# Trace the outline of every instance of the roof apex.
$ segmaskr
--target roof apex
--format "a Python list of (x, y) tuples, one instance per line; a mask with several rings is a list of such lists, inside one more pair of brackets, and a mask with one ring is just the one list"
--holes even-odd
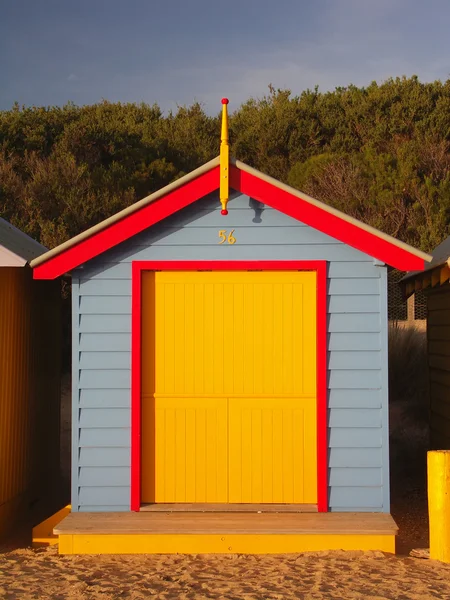
[[(356, 248), (365, 253), (402, 270), (409, 270), (415, 268), (424, 268), (424, 263), (432, 260), (431, 256), (392, 237), (249, 166), (238, 160), (230, 159), (230, 187), (258, 199), (298, 220), (318, 229), (335, 238)], [(156, 222), (181, 209), (201, 197), (193, 194), (203, 194), (219, 189), (219, 172), (220, 158), (216, 157), (204, 165), (83, 232), (33, 260), (31, 264), (32, 268), (38, 268), (39, 273), (34, 274), (39, 278), (52, 278), (67, 272)], [(104, 239), (109, 233), (122, 227), (122, 221), (129, 222), (135, 220), (133, 228), (124, 227), (120, 235), (113, 234), (108, 241)], [(137, 225), (137, 214), (140, 210), (143, 215), (151, 211), (158, 214), (151, 222), (140, 219)], [(189, 192), (190, 199), (180, 198), (180, 189), (184, 185)], [(178, 200), (174, 203), (167, 198), (169, 206), (163, 209), (165, 196), (173, 198), (178, 195)], [(217, 186), (215, 179), (213, 169), (217, 169)], [(273, 188), (279, 189), (280, 194), (273, 194)], [(66, 261), (64, 257), (71, 253), (70, 261)], [(103, 236), (103, 244), (96, 243)], [(292, 202), (292, 198), (298, 199), (298, 203)], [(52, 263), (49, 270), (46, 263)]]

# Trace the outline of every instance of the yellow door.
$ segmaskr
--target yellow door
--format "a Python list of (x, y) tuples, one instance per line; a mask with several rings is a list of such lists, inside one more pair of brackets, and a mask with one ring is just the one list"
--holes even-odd
[(143, 274), (142, 291), (142, 403), (143, 407), (142, 454), (142, 502), (217, 503), (313, 503), (317, 502), (316, 455), (316, 274), (312, 272), (149, 272)]

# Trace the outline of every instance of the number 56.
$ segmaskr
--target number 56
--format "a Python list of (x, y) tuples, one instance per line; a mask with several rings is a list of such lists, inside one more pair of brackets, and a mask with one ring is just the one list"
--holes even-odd
[(227, 235), (227, 231), (225, 230), (220, 230), (218, 234), (219, 237), (221, 241), (219, 242), (220, 246), (226, 242), (229, 244), (233, 244), (236, 243), (236, 239), (234, 238), (233, 234), (235, 230), (234, 229)]

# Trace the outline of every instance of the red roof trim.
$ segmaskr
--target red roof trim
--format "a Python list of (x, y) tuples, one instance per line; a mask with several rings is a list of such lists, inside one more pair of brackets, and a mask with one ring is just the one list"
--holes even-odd
[[(252, 174), (233, 166), (230, 169), (230, 184), (232, 188), (290, 216), (391, 266), (404, 271), (422, 271), (426, 265), (424, 259), (359, 226), (325, 210), (320, 207)], [(67, 249), (34, 268), (34, 279), (53, 279), (69, 271), (135, 235), (217, 189), (219, 185), (219, 167), (214, 167), (209, 171), (185, 184), (157, 200), (134, 212)]]
[(294, 197), (286, 191), (279, 188), (253, 175), (232, 166), (230, 173), (230, 185), (241, 192), (310, 226), (391, 266), (403, 271), (416, 270), (423, 270), (425, 266), (425, 260), (365, 230), (298, 197)]
[(151, 203), (139, 210), (130, 214), (117, 222), (75, 245), (34, 268), (34, 279), (53, 279), (71, 270), (108, 250), (185, 207), (218, 188), (219, 180), (219, 167), (214, 167), (213, 169), (169, 193), (160, 200)]

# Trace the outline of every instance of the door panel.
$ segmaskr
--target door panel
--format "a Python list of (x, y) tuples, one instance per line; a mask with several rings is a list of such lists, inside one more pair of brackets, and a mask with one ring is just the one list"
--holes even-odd
[(316, 273), (292, 272), (150, 272), (142, 274), (142, 378), (143, 412), (142, 472), (143, 502), (269, 502), (276, 503), (297, 502), (316, 503)]
[[(180, 398), (144, 398), (143, 422), (144, 426), (143, 446), (144, 464), (142, 483), (142, 501), (162, 503), (228, 503), (228, 454), (227, 403), (225, 399), (206, 398), (202, 399)], [(153, 458), (154, 468), (147, 468)]]
[(250, 399), (229, 399), (229, 503), (317, 503), (316, 414), (316, 406), (314, 398), (254, 398)]
[[(156, 316), (143, 315), (143, 371), (150, 376), (143, 379), (144, 392), (170, 395), (207, 396), (285, 395), (314, 397), (316, 392), (316, 274), (312, 272), (151, 272), (143, 274), (143, 314), (153, 311)], [(152, 378), (147, 365), (155, 362), (156, 376)], [(153, 347), (157, 349), (156, 360), (148, 360), (154, 353)]]

